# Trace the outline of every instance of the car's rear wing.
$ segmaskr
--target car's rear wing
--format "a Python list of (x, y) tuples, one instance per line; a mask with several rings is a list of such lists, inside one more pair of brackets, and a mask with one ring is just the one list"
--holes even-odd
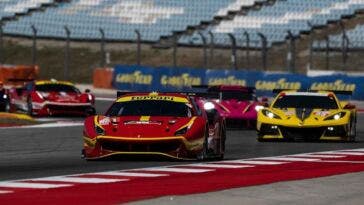
[[(220, 98), (220, 93), (216, 92), (183, 92), (179, 91), (173, 92), (157, 92), (153, 91), (156, 93), (161, 94), (183, 94), (189, 96), (197, 97), (208, 98)], [(143, 91), (145, 92), (133, 91), (117, 91), (117, 98), (119, 98), (125, 95), (130, 94), (138, 93), (145, 94), (149, 94), (154, 92)]]
[[(226, 87), (230, 86), (234, 87), (234, 85), (193, 85), (191, 87), (195, 89), (205, 89), (207, 93), (208, 92), (220, 92), (225, 91), (220, 89), (222, 89), (226, 86)], [(243, 86), (235, 86), (236, 88), (234, 89), (239, 90), (243, 90), (247, 92), (254, 93), (255, 93), (256, 89), (255, 87)]]
[(272, 93), (279, 93), (283, 91), (289, 91), (306, 92), (318, 92), (323, 91), (332, 92), (336, 94), (343, 95), (352, 95), (353, 93), (353, 91), (336, 90), (319, 90), (303, 89), (273, 89)]

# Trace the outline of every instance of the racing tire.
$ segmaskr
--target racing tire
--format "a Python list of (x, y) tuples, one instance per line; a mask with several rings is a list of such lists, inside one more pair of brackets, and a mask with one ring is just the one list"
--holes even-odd
[(27, 113), (29, 116), (33, 116), (33, 107), (31, 98), (29, 97), (27, 101)]
[(201, 161), (206, 160), (208, 157), (208, 138), (209, 134), (208, 127), (206, 127), (204, 138), (203, 147), (200, 153), (197, 155), (197, 159)]
[(226, 133), (226, 129), (227, 128), (223, 127), (221, 133), (222, 133), (221, 137), (219, 141), (220, 141), (219, 152), (219, 157), (218, 155), (217, 159), (220, 160), (224, 159), (225, 149)]
[(6, 112), (10, 112), (11, 108), (10, 106), (10, 102), (8, 100), (5, 105), (5, 107), (4, 111)]
[(87, 108), (85, 112), (85, 115), (86, 117), (95, 115), (96, 113), (96, 112), (95, 108)]
[(356, 130), (357, 132), (356, 127), (356, 119), (352, 119), (350, 123), (350, 130), (348, 136), (350, 142), (355, 142), (356, 134)]

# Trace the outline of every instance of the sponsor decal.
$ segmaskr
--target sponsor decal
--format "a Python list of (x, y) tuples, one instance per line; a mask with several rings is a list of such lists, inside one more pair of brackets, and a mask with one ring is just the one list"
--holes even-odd
[(109, 117), (106, 117), (102, 119), (99, 121), (100, 126), (101, 125), (106, 125), (110, 124), (111, 121)]
[(151, 85), (153, 78), (153, 76), (151, 75), (144, 75), (142, 72), (142, 71), (137, 70), (132, 73), (120, 73), (116, 75), (115, 81), (118, 83), (132, 83), (146, 85)]
[(349, 91), (355, 91), (356, 87), (356, 84), (345, 83), (343, 80), (339, 79), (333, 82), (315, 82), (311, 84), (311, 89), (314, 90), (332, 90)]
[(294, 89), (296, 90), (301, 88), (301, 83), (299, 82), (287, 82), (287, 79), (285, 78), (280, 78), (279, 80), (275, 81), (268, 81), (260, 80), (256, 81), (255, 86), (257, 90), (270, 90), (270, 91), (274, 89)]
[(315, 114), (314, 115), (320, 116), (321, 117), (325, 117), (329, 115), (331, 113), (328, 111), (317, 111), (313, 113)]
[(187, 73), (184, 73), (178, 76), (172, 76), (162, 75), (160, 81), (161, 85), (165, 86), (184, 87), (188, 86), (189, 87), (193, 85), (199, 85), (202, 83), (202, 79), (199, 77), (191, 76), (191, 75)]
[(234, 76), (227, 76), (229, 77), (221, 78), (218, 77), (214, 78), (210, 78), (208, 81), (208, 85), (237, 85), (246, 86), (246, 84), (247, 84), (245, 79), (238, 79)]

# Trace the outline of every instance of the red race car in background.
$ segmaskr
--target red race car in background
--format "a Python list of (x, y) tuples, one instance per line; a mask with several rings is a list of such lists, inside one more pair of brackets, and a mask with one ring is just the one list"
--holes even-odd
[(194, 97), (188, 95), (176, 93), (119, 93), (119, 98), (115, 101), (104, 115), (91, 116), (85, 119), (83, 135), (84, 143), (83, 156), (87, 159), (98, 159), (115, 155), (142, 155), (162, 156), (175, 159), (198, 159), (215, 158), (222, 159), (224, 155), (226, 132), (224, 119), (219, 114), (209, 103), (205, 105), (207, 109), (202, 109), (195, 101)]
[(204, 97), (200, 98), (200, 100), (205, 102), (207, 101), (212, 102), (215, 106), (216, 110), (226, 119), (226, 123), (228, 127), (241, 128), (256, 129), (257, 113), (258, 109), (262, 109), (264, 104), (267, 104), (267, 100), (265, 97), (262, 102), (258, 101), (258, 100), (255, 94), (255, 88), (251, 87), (240, 86), (232, 85), (217, 85), (215, 86), (194, 86), (194, 88), (204, 88), (208, 94)]
[(34, 81), (26, 82), (24, 86), (9, 88), (10, 106), (10, 112), (21, 111), (26, 112), (27, 114), (35, 116), (64, 115), (81, 115), (86, 116), (95, 114), (95, 110), (94, 106), (95, 98), (88, 89), (83, 93), (73, 84), (67, 81), (45, 80), (40, 81)]

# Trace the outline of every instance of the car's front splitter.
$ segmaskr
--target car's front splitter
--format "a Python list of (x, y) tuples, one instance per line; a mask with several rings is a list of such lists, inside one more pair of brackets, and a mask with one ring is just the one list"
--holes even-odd
[(129, 138), (123, 137), (103, 136), (99, 136), (93, 140), (87, 137), (84, 137), (85, 159), (98, 159), (116, 155), (155, 155), (162, 156), (175, 159), (196, 159), (196, 155), (202, 151), (204, 141), (202, 137), (195, 140), (191, 141), (186, 140), (183, 136), (165, 137), (153, 138)]

